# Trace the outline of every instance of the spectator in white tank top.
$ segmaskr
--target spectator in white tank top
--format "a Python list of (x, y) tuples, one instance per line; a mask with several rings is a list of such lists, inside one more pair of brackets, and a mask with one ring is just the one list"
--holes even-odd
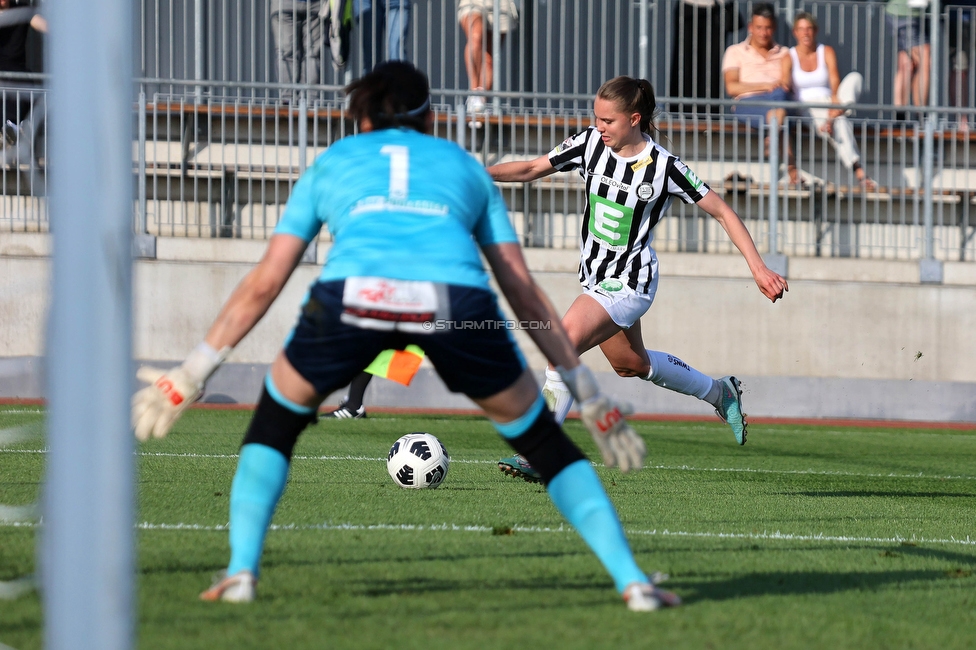
[(855, 136), (844, 106), (856, 103), (860, 94), (863, 80), (859, 73), (853, 71), (841, 80), (838, 70), (836, 54), (831, 46), (817, 43), (818, 26), (815, 17), (806, 12), (800, 12), (795, 19), (793, 32), (797, 45), (789, 49), (789, 56), (782, 58), (783, 83), (793, 88), (798, 102), (831, 103), (841, 106), (837, 108), (801, 108), (801, 114), (812, 118), (817, 133), (828, 140), (836, 149), (838, 157), (847, 168), (852, 170), (858, 182), (866, 189), (876, 189), (876, 184), (867, 175), (861, 163)]

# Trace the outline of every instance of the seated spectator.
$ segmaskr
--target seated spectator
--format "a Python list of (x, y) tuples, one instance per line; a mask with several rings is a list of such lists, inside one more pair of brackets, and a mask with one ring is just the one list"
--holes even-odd
[(851, 124), (846, 115), (846, 109), (839, 107), (856, 103), (861, 91), (863, 80), (859, 73), (851, 72), (840, 81), (835, 50), (829, 45), (817, 44), (818, 25), (814, 16), (806, 12), (801, 12), (795, 17), (793, 33), (798, 45), (789, 49), (789, 56), (782, 59), (783, 85), (792, 87), (799, 102), (837, 104), (838, 108), (821, 108), (813, 107), (800, 109), (801, 114), (813, 119), (817, 134), (825, 138), (833, 145), (841, 162), (854, 173), (859, 183), (867, 189), (876, 189), (876, 184), (867, 175), (860, 162), (860, 156)]
[[(761, 100), (774, 101), (788, 101), (792, 98), (782, 79), (782, 60), (787, 57), (787, 49), (775, 43), (774, 38), (777, 22), (774, 6), (766, 1), (754, 5), (748, 28), (749, 36), (741, 43), (728, 47), (723, 57), (722, 68), (726, 90), (733, 99), (755, 101)], [(732, 108), (738, 120), (757, 129), (764, 123), (768, 126), (775, 118), (780, 127), (784, 124), (787, 114), (785, 108), (770, 108), (760, 105), (737, 105)], [(799, 178), (792, 160), (792, 153), (787, 142), (786, 155), (791, 183), (797, 183)]]

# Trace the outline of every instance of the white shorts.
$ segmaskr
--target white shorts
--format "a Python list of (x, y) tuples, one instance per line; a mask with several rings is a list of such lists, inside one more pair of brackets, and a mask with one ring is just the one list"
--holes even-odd
[[(493, 0), (459, 0), (457, 11), (457, 15), (459, 23), (468, 14), (476, 11), (487, 17), (489, 29), (493, 29)], [(513, 0), (500, 0), (499, 6), (500, 14), (500, 21), (499, 30), (502, 35), (518, 27), (518, 12)]]
[(641, 295), (619, 280), (611, 278), (605, 280), (593, 287), (589, 288), (584, 287), (583, 294), (589, 296), (601, 304), (615, 323), (623, 329), (629, 329), (650, 307), (655, 297), (658, 281), (657, 275), (655, 272), (648, 293)]

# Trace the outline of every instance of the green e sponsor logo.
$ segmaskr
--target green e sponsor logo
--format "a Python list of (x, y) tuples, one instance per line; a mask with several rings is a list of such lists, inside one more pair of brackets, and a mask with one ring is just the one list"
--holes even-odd
[(686, 168), (686, 170), (684, 174), (685, 178), (689, 181), (696, 191), (700, 190), (703, 184), (703, 181), (697, 177), (697, 176), (690, 168)]
[(619, 279), (610, 278), (598, 284), (603, 289), (608, 292), (614, 292), (619, 291), (623, 288), (623, 284)]
[(595, 237), (612, 246), (619, 247), (624, 247), (628, 244), (633, 218), (633, 209), (628, 207), (617, 204), (595, 194), (590, 194), (589, 198), (590, 206), (590, 216), (588, 229)]

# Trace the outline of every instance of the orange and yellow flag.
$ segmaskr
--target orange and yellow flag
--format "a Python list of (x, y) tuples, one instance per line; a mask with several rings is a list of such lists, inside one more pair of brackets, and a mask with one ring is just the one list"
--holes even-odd
[(403, 350), (386, 350), (380, 353), (365, 370), (371, 374), (389, 379), (408, 386), (419, 368), (425, 355), (422, 349), (415, 345), (409, 345)]

